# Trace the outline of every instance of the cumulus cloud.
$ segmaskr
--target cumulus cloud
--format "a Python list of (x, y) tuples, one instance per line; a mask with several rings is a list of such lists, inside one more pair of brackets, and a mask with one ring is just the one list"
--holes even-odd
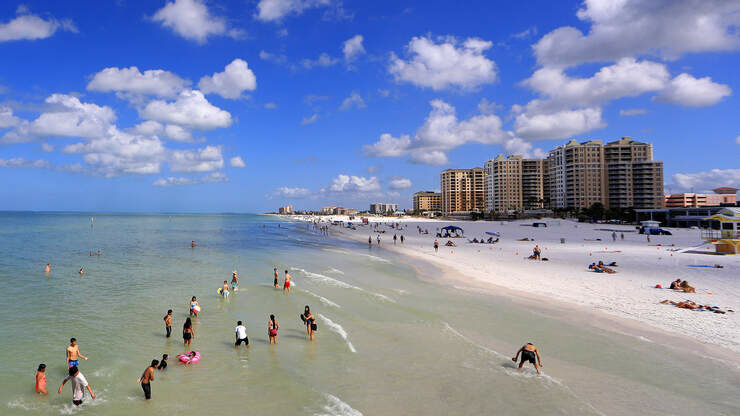
[(309, 117), (303, 117), (301, 121), (301, 125), (307, 125), (315, 123), (318, 119), (318, 114), (315, 113)]
[(620, 116), (634, 116), (647, 114), (649, 112), (645, 109), (639, 108), (634, 108), (632, 109), (621, 109), (619, 112)]
[(672, 181), (671, 188), (682, 191), (695, 192), (707, 192), (716, 187), (727, 186), (740, 188), (740, 169), (713, 169), (709, 171), (690, 173), (677, 173), (672, 176)]
[(389, 183), (388, 187), (391, 189), (396, 190), (409, 189), (412, 185), (412, 181), (406, 178), (398, 177), (397, 178), (393, 178)]
[(195, 90), (186, 90), (181, 92), (175, 101), (169, 102), (162, 100), (155, 100), (150, 102), (140, 111), (140, 115), (144, 118), (178, 125), (190, 128), (204, 130), (209, 130), (217, 128), (224, 128), (230, 126), (232, 122), (230, 113), (213, 105), (206, 99), (201, 91)]
[(44, 168), (48, 169), (52, 167), (51, 163), (45, 160), (28, 160), (24, 158), (20, 157), (21, 158), (14, 158), (6, 159), (0, 158), (0, 168), (9, 168), (13, 169), (26, 168)]
[(359, 108), (365, 108), (366, 105), (362, 97), (356, 92), (352, 92), (349, 96), (345, 98), (339, 108), (342, 112), (343, 111), (350, 109), (354, 107)]
[(199, 177), (172, 177), (160, 178), (151, 185), (161, 187), (179, 186), (209, 183), (228, 182), (229, 179), (227, 175), (219, 172), (215, 172)]
[(155, 70), (145, 70), (142, 74), (137, 67), (133, 66), (128, 68), (109, 67), (93, 75), (92, 79), (87, 86), (87, 90), (91, 91), (106, 92), (116, 92), (146, 95), (152, 95), (164, 97), (174, 97), (191, 82), (183, 79), (171, 72), (159, 69)]
[(0, 129), (16, 126), (20, 123), (20, 119), (13, 114), (13, 110), (9, 107), (5, 106), (0, 106)]
[(515, 120), (515, 125), (514, 127), (516, 135), (526, 139), (559, 139), (566, 138), (593, 130), (603, 128), (607, 125), (602, 119), (602, 112), (600, 108), (583, 108), (585, 109), (564, 110), (551, 113), (530, 115), (526, 113), (518, 115)]
[(373, 176), (369, 178), (340, 174), (335, 178), (333, 179), (331, 184), (328, 189), (332, 192), (372, 192), (380, 190), (380, 184), (377, 178)]
[(235, 29), (229, 29), (224, 19), (220, 17), (212, 15), (202, 0), (175, 0), (171, 2), (168, 1), (164, 7), (160, 9), (152, 16), (152, 20), (161, 24), (186, 39), (194, 41), (201, 44), (205, 43), (210, 36), (217, 35), (228, 35), (234, 37), (240, 36), (241, 32)]
[(414, 37), (407, 46), (408, 60), (401, 59), (392, 52), (388, 70), (398, 82), (407, 82), (420, 87), (430, 88), (436, 91), (452, 88), (473, 89), (481, 85), (495, 82), (497, 78), (497, 67), (494, 62), (482, 54), (492, 47), (492, 42), (470, 37), (461, 43), (453, 37), (440, 38), (440, 44), (427, 37)]
[(224, 162), (220, 146), (207, 145), (203, 148), (188, 150), (173, 150), (169, 158), (169, 162), (170, 170), (174, 172), (184, 172), (188, 173), (213, 171), (223, 168)]
[(344, 56), (345, 61), (350, 62), (356, 59), (360, 55), (365, 54), (365, 50), (363, 44), (364, 37), (358, 34), (347, 40), (343, 42), (343, 46), (342, 49)]
[(382, 134), (378, 142), (362, 147), (367, 156), (386, 157), (396, 157), (409, 156), (409, 162), (432, 165), (441, 165), (447, 163), (446, 151), (468, 143), (501, 144), (512, 137), (511, 133), (502, 130), (502, 121), (498, 116), (491, 114), (484, 114), (473, 116), (467, 119), (459, 120), (454, 107), (441, 100), (434, 100), (430, 102), (432, 108), (423, 125), (419, 127), (414, 136), (406, 135), (395, 137), (388, 133)]
[(27, 8), (19, 7), (17, 10), (18, 16), (8, 22), (0, 23), (0, 42), (24, 40), (35, 40), (48, 38), (55, 34), (58, 30), (62, 30), (77, 33), (77, 29), (72, 21), (67, 19), (59, 20), (51, 17), (46, 19), (40, 17), (34, 14), (29, 14)]
[(684, 73), (672, 79), (663, 91), (656, 97), (656, 101), (691, 107), (699, 107), (710, 106), (716, 104), (723, 98), (730, 95), (732, 91), (730, 87), (726, 85), (713, 82), (710, 77), (696, 78), (688, 74)]
[(276, 54), (267, 52), (263, 50), (262, 49), (259, 53), (260, 60), (261, 59), (266, 61), (270, 61), (278, 64), (282, 64), (286, 62), (287, 60), (287, 56), (283, 54)]
[(246, 164), (241, 156), (235, 156), (230, 158), (229, 163), (231, 167), (238, 168), (246, 168)]
[(685, 1), (663, 0), (585, 0), (582, 8), (577, 11), (577, 17), (591, 26), (586, 34), (571, 26), (560, 27), (542, 37), (533, 47), (538, 63), (547, 66), (572, 66), (587, 62), (600, 62), (615, 61), (621, 58), (645, 54), (653, 55), (668, 59), (675, 59), (687, 53), (736, 50), (740, 45), (740, 34), (737, 30), (740, 2), (724, 0), (689, 0)]
[(307, 58), (302, 60), (301, 63), (302, 66), (307, 69), (311, 69), (315, 67), (327, 67), (332, 66), (338, 63), (339, 59), (332, 57), (326, 53), (321, 53), (318, 58), (313, 60)]
[(202, 77), (198, 85), (201, 91), (206, 94), (215, 93), (227, 99), (235, 99), (240, 97), (244, 91), (253, 91), (257, 88), (256, 77), (248, 65), (246, 61), (237, 58), (227, 65), (223, 72), (215, 73), (211, 76), (206, 76)]
[(297, 187), (280, 187), (273, 192), (273, 196), (281, 197), (286, 198), (303, 198), (311, 195), (311, 191), (305, 188)]
[(260, 0), (257, 6), (257, 12), (254, 17), (262, 21), (277, 21), (288, 15), (295, 14), (297, 15), (308, 9), (330, 6), (334, 2), (331, 0)]

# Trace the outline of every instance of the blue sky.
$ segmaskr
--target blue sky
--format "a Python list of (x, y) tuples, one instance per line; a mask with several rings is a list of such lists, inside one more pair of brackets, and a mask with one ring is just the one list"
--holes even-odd
[(369, 2), (328, 0), (150, 1), (5, 2), (0, 8), (0, 210), (76, 210), (252, 212), (270, 210), (287, 203), (306, 209), (334, 203), (364, 209), (369, 202), (388, 201), (409, 208), (413, 191), (439, 189), (439, 172), (444, 168), (478, 166), (500, 153), (540, 156), (571, 138), (613, 140), (626, 136), (654, 143), (655, 158), (665, 162), (666, 191), (702, 191), (717, 186), (740, 186), (740, 126), (737, 70), (740, 66), (740, 1), (624, 0), (496, 2), (482, 1)]

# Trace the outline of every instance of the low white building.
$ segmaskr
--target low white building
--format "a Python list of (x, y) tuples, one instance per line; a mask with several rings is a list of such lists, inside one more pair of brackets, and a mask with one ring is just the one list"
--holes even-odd
[(398, 204), (382, 203), (374, 203), (370, 205), (370, 213), (383, 215), (388, 214), (392, 214), (398, 210)]

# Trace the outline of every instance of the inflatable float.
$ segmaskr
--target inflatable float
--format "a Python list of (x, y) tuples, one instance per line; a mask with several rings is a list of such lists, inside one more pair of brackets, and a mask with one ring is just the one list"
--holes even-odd
[(218, 290), (217, 288), (217, 294), (220, 296), (227, 297), (229, 296), (229, 292), (228, 290), (224, 291), (223, 288), (219, 288)]
[(177, 356), (180, 362), (187, 364), (188, 363), (196, 363), (200, 360), (201, 356), (199, 352), (195, 352), (195, 354), (192, 358), (188, 355), (184, 354), (181, 354)]
[(198, 305), (196, 305), (192, 307), (192, 311), (197, 314), (201, 311), (201, 307)]

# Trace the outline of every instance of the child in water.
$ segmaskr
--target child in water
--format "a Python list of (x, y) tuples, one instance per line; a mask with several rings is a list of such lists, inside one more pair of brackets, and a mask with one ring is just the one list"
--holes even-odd
[(46, 377), (45, 373), (46, 365), (42, 363), (38, 367), (36, 375), (36, 380), (35, 391), (39, 394), (48, 394), (46, 387)]
[(158, 365), (157, 370), (163, 370), (167, 368), (167, 366), (168, 354), (163, 354), (162, 358)]

